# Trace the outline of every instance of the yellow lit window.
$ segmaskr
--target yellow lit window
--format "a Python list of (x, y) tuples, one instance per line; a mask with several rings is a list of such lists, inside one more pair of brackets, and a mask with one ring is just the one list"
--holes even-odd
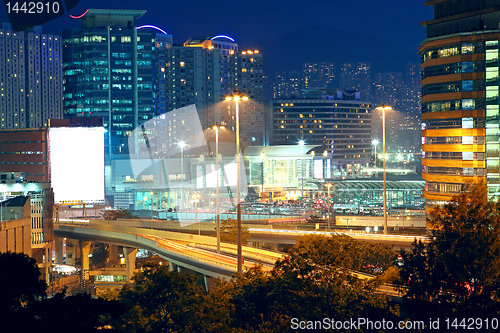
[(180, 65), (182, 67), (186, 66), (185, 65), (185, 62), (182, 62), (181, 60)]

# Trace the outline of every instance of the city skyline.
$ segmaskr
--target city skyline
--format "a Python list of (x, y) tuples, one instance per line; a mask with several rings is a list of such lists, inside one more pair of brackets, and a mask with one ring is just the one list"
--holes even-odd
[[(330, 29), (365, 34), (393, 44), (410, 52), (417, 52), (417, 48), (423, 40), (425, 31), (419, 26), (420, 22), (431, 16), (431, 8), (418, 3), (390, 0), (375, 3), (364, 0), (363, 4), (346, 2), (317, 0), (306, 4), (298, 1), (287, 2), (275, 1), (264, 6), (230, 7), (223, 1), (213, 1), (209, 3), (197, 0), (162, 5), (154, 2), (142, 2), (110, 0), (104, 3), (96, 0), (81, 0), (72, 10), (60, 17), (42, 26), (50, 33), (61, 33), (63, 29), (78, 28), (80, 23), (68, 15), (78, 16), (90, 8), (103, 9), (128, 9), (147, 10), (147, 14), (141, 19), (141, 24), (150, 24), (157, 25), (174, 36), (174, 44), (181, 44), (190, 38), (205, 34), (209, 35), (226, 34), (241, 42), (243, 47), (265, 38), (275, 38), (299, 28), (311, 26), (323, 26)], [(0, 21), (8, 22), (6, 9), (0, 9)], [(395, 14), (411, 12), (411, 17)]]

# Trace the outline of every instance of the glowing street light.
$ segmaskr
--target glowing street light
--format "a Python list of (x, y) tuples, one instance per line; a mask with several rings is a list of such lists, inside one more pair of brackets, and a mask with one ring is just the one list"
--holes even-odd
[(220, 182), (219, 177), (219, 129), (223, 129), (225, 127), (217, 124), (212, 127), (215, 131), (216, 135), (216, 217), (217, 239), (217, 253), (221, 254), (220, 253), (220, 203), (219, 182)]
[(305, 143), (303, 140), (301, 140), (297, 143), (300, 145), (301, 149), (301, 197), (303, 201), (304, 193), (304, 174), (303, 169), (304, 171), (303, 160), (303, 147)]
[(235, 113), (236, 117), (236, 146), (237, 168), (237, 271), (240, 275), (242, 272), (243, 259), (242, 255), (241, 222), (241, 191), (240, 168), (240, 149), (239, 114), (239, 100), (247, 101), (249, 97), (240, 95), (237, 90), (234, 95), (226, 97), (225, 100), (228, 101), (234, 100), (236, 107)]
[(392, 110), (392, 108), (383, 104), (375, 109), (380, 110), (382, 110), (382, 118), (383, 140), (383, 187), (384, 209), (384, 234), (388, 234), (387, 217), (387, 203), (386, 180), (386, 161), (387, 157), (386, 152), (385, 119), (385, 111), (388, 110)]
[(264, 169), (265, 157), (265, 153), (263, 152), (262, 151), (260, 156), (261, 160), (261, 187), (262, 199), (264, 199)]
[(331, 208), (330, 193), (330, 189), (333, 185), (330, 183), (329, 183), (325, 185), (327, 187), (327, 191), (328, 209), (328, 230), (330, 230), (330, 222)]

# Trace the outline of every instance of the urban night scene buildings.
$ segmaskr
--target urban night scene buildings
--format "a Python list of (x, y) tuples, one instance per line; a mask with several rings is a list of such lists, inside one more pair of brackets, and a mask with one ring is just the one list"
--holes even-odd
[[(96, 305), (82, 327), (130, 330), (195, 332), (239, 330), (243, 332), (336, 328), (327, 318), (353, 319), (342, 313), (375, 321), (374, 313), (396, 326), (404, 322), (406, 329), (424, 330), (440, 326), (460, 330), (449, 315), (476, 314), (495, 330), (494, 323), (500, 267), (500, 213), (494, 203), (500, 193), (499, 164), (499, 79), (500, 1), (431, 0), (415, 3), (390, 0), (383, 2), (298, 1), (232, 6), (226, 2), (190, 0), (180, 3), (140, 3), (128, 1), (68, 1), (35, 3), (30, 17), (30, 3), (6, 2), (0, 20), (0, 283), (20, 292), (31, 283), (43, 282), (7, 305), (0, 304), (0, 319), (29, 317), (19, 329), (53, 329), (56, 324), (50, 311), (30, 316), (24, 314), (49, 308), (53, 297), (61, 302), (59, 313), (70, 296), (87, 293), (92, 302), (107, 302), (107, 310)], [(35, 278), (14, 286), (18, 274)], [(159, 299), (161, 294), (173, 292), (180, 298)], [(374, 322), (367, 329), (393, 329)], [(68, 324), (81, 322), (68, 313)], [(451, 261), (447, 253), (458, 253)]]

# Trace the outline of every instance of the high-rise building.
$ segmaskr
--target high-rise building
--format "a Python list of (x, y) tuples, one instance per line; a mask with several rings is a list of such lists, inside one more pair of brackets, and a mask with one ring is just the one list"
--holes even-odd
[(297, 145), (301, 139), (308, 145), (322, 146), (315, 152), (319, 154), (327, 153), (328, 158), (324, 165), (326, 178), (331, 178), (335, 176), (360, 175), (363, 169), (369, 164), (371, 156), (371, 108), (369, 103), (360, 99), (360, 92), (349, 92), (339, 89), (321, 90), (309, 90), (305, 98), (276, 99), (271, 102), (272, 118), (272, 129), (269, 134), (271, 145)]
[(230, 74), (230, 59), (238, 50), (238, 45), (233, 38), (223, 35), (219, 35), (212, 37), (199, 37), (190, 39), (184, 43), (184, 47), (201, 47), (207, 49), (215, 49), (220, 51), (219, 61), (220, 65), (220, 91), (222, 100), (232, 93)]
[(132, 131), (143, 123), (167, 111), (166, 88), (167, 52), (172, 46), (172, 36), (159, 28), (148, 25), (136, 27), (135, 20), (141, 17), (146, 11), (138, 10), (89, 9), (81, 18), (82, 28), (63, 31), (64, 51), (64, 113), (66, 118), (81, 117), (102, 117), (107, 131), (106, 150), (108, 154), (129, 154), (128, 138)]
[(346, 90), (353, 90), (361, 92), (362, 99), (367, 101), (371, 101), (372, 97), (372, 85), (371, 70), (370, 63), (366, 62), (361, 62), (357, 63), (345, 63), (341, 69), (339, 79), (339, 87)]
[(326, 62), (320, 63), (303, 63), (302, 81), (302, 85), (303, 89), (322, 89), (333, 88), (336, 84), (336, 66), (334, 63)]
[(487, 184), (489, 197), (500, 195), (499, 160), (500, 135), (499, 98), (499, 62), (500, 18), (499, 1), (483, 1), (449, 0), (447, 1), (429, 1), (425, 4), (434, 6), (434, 19), (422, 23), (426, 28), (426, 39), (420, 47), (422, 78), (422, 152), (423, 178), (426, 182), (425, 190), (423, 194), (430, 206), (448, 201), (461, 192), (467, 182), (477, 183), (482, 181)]
[(61, 36), (42, 33), (42, 27), (36, 27), (27, 31), (13, 31), (8, 23), (2, 23), (0, 30), (0, 129), (34, 128), (47, 126), (47, 119), (62, 118), (63, 114), (62, 95), (62, 61)]
[(296, 71), (291, 71), (288, 73), (288, 77), (287, 96), (290, 97), (300, 97), (301, 93), (300, 80), (300, 72)]
[(288, 82), (286, 72), (276, 72), (274, 85), (273, 86), (273, 98), (284, 98), (288, 97)]
[[(263, 55), (257, 50), (246, 50), (234, 54), (231, 59), (231, 83), (232, 91), (237, 91), (249, 97), (248, 101), (239, 102), (240, 134), (240, 142), (242, 146), (261, 146), (264, 144), (265, 128), (265, 117), (263, 97)], [(235, 107), (234, 103), (228, 102), (223, 102), (222, 120), (231, 130), (235, 131)]]
[(211, 48), (173, 46), (168, 53), (167, 74), (168, 78), (167, 99), (167, 110), (171, 111), (194, 104), (197, 109), (202, 128), (206, 129), (212, 125), (220, 118), (218, 106), (216, 104), (220, 102), (221, 96), (220, 65), (220, 54), (219, 50)]

